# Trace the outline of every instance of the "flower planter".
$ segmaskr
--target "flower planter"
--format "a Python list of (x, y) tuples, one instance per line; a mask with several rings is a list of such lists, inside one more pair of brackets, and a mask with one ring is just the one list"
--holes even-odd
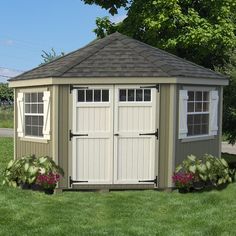
[(204, 189), (205, 183), (202, 181), (197, 181), (199, 182), (194, 182), (193, 185), (193, 189), (197, 191), (200, 191)]
[(44, 189), (44, 193), (48, 195), (50, 195), (54, 194), (54, 189)]
[(21, 189), (26, 190), (30, 190), (31, 188), (31, 184), (25, 183), (21, 183), (20, 185)]
[(31, 190), (32, 189), (34, 191), (43, 191), (43, 189), (40, 185), (36, 184), (32, 184)]
[(185, 188), (180, 188), (178, 189), (179, 193), (180, 193), (184, 194), (190, 192), (189, 189)]

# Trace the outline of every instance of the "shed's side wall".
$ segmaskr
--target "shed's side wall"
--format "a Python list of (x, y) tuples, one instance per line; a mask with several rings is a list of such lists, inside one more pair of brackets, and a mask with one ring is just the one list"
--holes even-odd
[[(211, 154), (215, 156), (220, 156), (221, 152), (221, 139), (222, 119), (222, 111), (223, 91), (223, 87), (216, 87), (219, 92), (219, 96), (218, 117), (218, 129), (219, 127), (218, 135), (214, 136), (212, 139), (195, 141), (183, 142), (179, 139), (178, 138), (178, 125), (175, 127), (177, 127), (176, 134), (176, 148), (175, 165), (177, 165), (181, 163), (187, 156), (188, 155), (192, 154), (197, 156), (198, 157), (199, 157), (207, 153), (207, 154)], [(182, 87), (183, 86), (178, 86), (177, 96), (179, 96), (179, 91)], [(179, 116), (178, 108), (177, 111), (177, 121)]]
[[(15, 104), (15, 148), (15, 158), (21, 158), (22, 156), (34, 154), (37, 156), (42, 156), (46, 155), (51, 157), (53, 156), (52, 145), (52, 136), (51, 139), (46, 143), (42, 143), (35, 141), (25, 141), (18, 137), (17, 134), (16, 129), (17, 131), (17, 118), (18, 112), (17, 107)], [(17, 103), (17, 97), (19, 92), (23, 92), (25, 89), (29, 89), (27, 88), (18, 88), (16, 89), (15, 90), (15, 101), (14, 101), (16, 105)], [(49, 90), (51, 93), (52, 95), (52, 87), (50, 86), (46, 87), (33, 87), (33, 89), (41, 88), (45, 88), (45, 90)], [(52, 125), (52, 108), (51, 110), (51, 123)], [(51, 125), (51, 131), (53, 131), (52, 128), (53, 126)]]
[(60, 181), (59, 186), (59, 187), (64, 188), (68, 187), (68, 176), (69, 156), (69, 149), (68, 151), (69, 145), (69, 118), (72, 116), (68, 113), (70, 112), (69, 106), (70, 108), (69, 99), (70, 94), (69, 91), (69, 86), (67, 85), (60, 85), (59, 88), (59, 93), (58, 104), (59, 108), (58, 123), (59, 130), (58, 131), (58, 163), (63, 169), (65, 173), (64, 178)]
[(160, 107), (159, 114), (160, 120), (159, 127), (159, 171), (158, 175), (159, 185), (160, 188), (171, 187), (172, 185), (171, 177), (173, 172), (174, 166), (175, 144), (175, 130), (176, 122), (175, 118), (176, 108), (176, 90), (177, 86), (173, 84), (162, 84), (160, 87)]

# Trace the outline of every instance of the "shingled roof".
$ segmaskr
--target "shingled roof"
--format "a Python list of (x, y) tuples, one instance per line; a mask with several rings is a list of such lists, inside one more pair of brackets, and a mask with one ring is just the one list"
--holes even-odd
[(78, 50), (31, 70), (9, 80), (10, 81), (14, 81), (34, 79), (54, 77), (59, 78), (69, 78), (114, 77), (177, 77), (200, 78), (207, 78), (224, 79), (224, 76), (211, 70), (205, 68), (164, 51), (141, 42), (116, 32), (102, 39), (96, 40), (84, 47)]

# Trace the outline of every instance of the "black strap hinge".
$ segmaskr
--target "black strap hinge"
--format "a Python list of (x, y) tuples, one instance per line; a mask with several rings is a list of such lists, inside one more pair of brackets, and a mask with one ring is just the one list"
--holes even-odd
[(88, 136), (88, 134), (73, 134), (71, 130), (69, 130), (69, 140), (71, 141), (72, 138), (77, 136), (78, 137), (84, 136)]
[(141, 180), (137, 181), (141, 183), (142, 182), (147, 182), (154, 183), (157, 188), (158, 180), (158, 176), (156, 176), (155, 179), (151, 180)]
[(89, 181), (78, 181), (72, 180), (72, 178), (70, 175), (69, 180), (69, 186), (72, 187), (72, 184), (77, 183), (86, 183)]
[(157, 128), (156, 132), (152, 133), (142, 133), (138, 135), (142, 136), (147, 135), (151, 135), (156, 136), (156, 139), (160, 138), (159, 137), (159, 131)]

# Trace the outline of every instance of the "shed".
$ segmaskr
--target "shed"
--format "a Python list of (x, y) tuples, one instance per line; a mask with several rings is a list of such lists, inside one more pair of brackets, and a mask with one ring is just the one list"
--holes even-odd
[(65, 176), (59, 184), (60, 188), (94, 189), (98, 188), (121, 189), (135, 189), (164, 188), (172, 186), (172, 175), (176, 165), (180, 163), (187, 155), (192, 154), (199, 156), (207, 153), (217, 156), (221, 156), (221, 138), (223, 86), (228, 84), (228, 80), (222, 75), (166, 52), (125, 36), (119, 33), (115, 33), (102, 39), (96, 40), (84, 47), (51, 62), (38, 67), (9, 80), (9, 85), (14, 88), (15, 100), (15, 134), (14, 141), (15, 159), (30, 154), (38, 156), (47, 155), (53, 158), (65, 171)]

